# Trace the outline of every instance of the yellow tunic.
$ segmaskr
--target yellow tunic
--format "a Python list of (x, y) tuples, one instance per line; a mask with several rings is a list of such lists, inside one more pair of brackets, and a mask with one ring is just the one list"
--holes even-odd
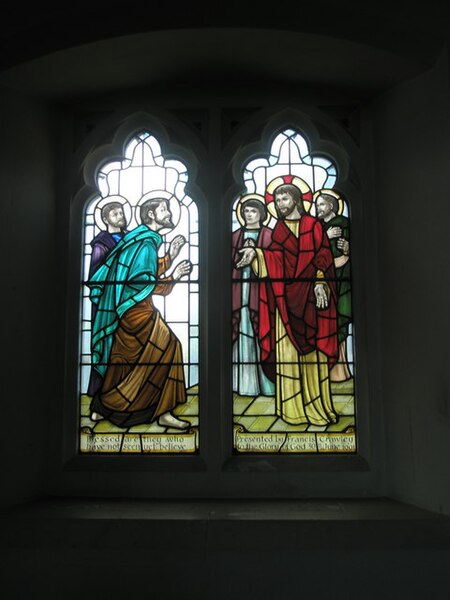
[[(300, 355), (287, 334), (278, 309), (276, 309), (275, 318), (275, 330), (276, 345), (275, 349), (276, 363), (276, 414), (289, 424), (308, 424), (324, 426), (337, 421), (333, 407), (330, 386), (328, 359), (325, 354), (317, 350), (304, 355)], [(267, 277), (267, 270), (262, 250), (256, 249), (257, 255), (252, 264), (252, 268), (257, 276), (261, 278)], [(284, 222), (298, 238), (299, 226), (299, 221)], [(319, 271), (316, 278), (323, 278), (323, 273)]]

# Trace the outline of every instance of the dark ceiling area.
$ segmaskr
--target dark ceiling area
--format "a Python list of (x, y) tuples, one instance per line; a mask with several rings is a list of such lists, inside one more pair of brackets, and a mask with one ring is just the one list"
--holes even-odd
[[(357, 1), (345, 1), (325, 0), (312, 2), (281, 0), (270, 4), (232, 0), (225, 2), (181, 2), (177, 0), (157, 3), (150, 1), (141, 4), (118, 2), (53, 3), (45, 2), (23, 4), (9, 0), (0, 3), (0, 71), (28, 60), (63, 49), (95, 41), (124, 35), (154, 31), (211, 28), (245, 28), (265, 30), (278, 30), (329, 36), (367, 45), (399, 55), (425, 68), (432, 64), (448, 38), (450, 18), (450, 2), (446, 0), (433, 0), (417, 5), (403, 0)], [(267, 44), (272, 43), (268, 35)]]

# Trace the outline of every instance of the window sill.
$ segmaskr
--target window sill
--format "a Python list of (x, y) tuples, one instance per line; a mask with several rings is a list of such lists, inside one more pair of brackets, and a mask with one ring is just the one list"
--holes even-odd
[[(116, 528), (127, 521), (127, 530), (132, 521), (144, 529), (148, 521), (155, 527), (155, 521), (162, 522), (169, 532), (171, 527), (182, 527), (181, 522), (211, 527), (224, 525), (231, 537), (235, 522), (238, 529), (243, 523), (252, 523), (257, 527), (260, 522), (264, 522), (264, 532), (268, 534), (267, 525), (272, 524), (279, 528), (285, 523), (288, 528), (314, 527), (320, 529), (323, 525), (330, 531), (345, 526), (347, 533), (347, 541), (351, 538), (352, 524), (357, 524), (360, 537), (362, 528), (385, 532), (387, 528), (405, 530), (410, 527), (436, 530), (435, 544), (444, 538), (448, 541), (450, 530), (450, 518), (387, 498), (306, 500), (243, 500), (239, 499), (197, 500), (144, 500), (57, 498), (48, 498), (0, 510), (1, 527), (6, 540), (9, 532), (14, 532), (14, 539), (17, 544), (23, 532), (22, 544), (32, 543), (30, 532), (39, 524), (53, 522), (55, 529), (65, 522), (65, 527), (72, 523), (81, 529), (92, 526), (97, 522), (108, 522)], [(302, 541), (310, 547), (314, 540)], [(295, 544), (302, 544), (301, 538)], [(344, 542), (340, 538), (339, 545)]]
[[(150, 593), (168, 599), (181, 597), (226, 600), (230, 598), (256, 598), (263, 600), (298, 598), (300, 591), (315, 598), (364, 598), (370, 600), (382, 597), (441, 598), (448, 592), (447, 570), (450, 544), (450, 518), (387, 499), (357, 500), (251, 500), (141, 501), (90, 499), (48, 499), (4, 510), (0, 513), (5, 588), (12, 591), (11, 597), (22, 597), (25, 572), (29, 588), (53, 598), (77, 599), (81, 597), (98, 598), (150, 597)], [(389, 596), (384, 593), (398, 589), (402, 593)]]

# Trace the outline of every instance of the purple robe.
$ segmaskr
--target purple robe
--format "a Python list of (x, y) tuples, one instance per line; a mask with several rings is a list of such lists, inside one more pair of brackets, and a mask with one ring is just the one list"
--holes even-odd
[(119, 240), (113, 235), (120, 236), (120, 240), (128, 232), (124, 230), (119, 233), (114, 235), (106, 231), (102, 231), (91, 240), (92, 252), (89, 273), (89, 279), (93, 274), (105, 261), (110, 252), (117, 244)]
[[(117, 234), (112, 234), (107, 231), (102, 231), (91, 240), (92, 252), (89, 273), (89, 280), (96, 270), (105, 262), (107, 257), (111, 251), (119, 242), (127, 232), (125, 229)], [(94, 396), (97, 391), (102, 387), (103, 380), (99, 373), (91, 367), (91, 373), (87, 393), (90, 396)], [(95, 315), (97, 308), (96, 304), (92, 304), (91, 313), (91, 322), (94, 322)], [(120, 236), (120, 240), (116, 238)]]

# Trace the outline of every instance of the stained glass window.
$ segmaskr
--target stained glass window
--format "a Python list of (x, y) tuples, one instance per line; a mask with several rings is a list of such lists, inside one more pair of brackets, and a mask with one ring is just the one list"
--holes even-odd
[(199, 332), (199, 283), (198, 279), (199, 237), (197, 206), (185, 191), (189, 176), (186, 166), (180, 161), (166, 158), (156, 137), (146, 131), (132, 137), (125, 148), (123, 158), (102, 165), (97, 174), (98, 193), (87, 204), (84, 217), (83, 278), (81, 285), (80, 380), (80, 452), (88, 453), (196, 453), (199, 446), (198, 420)]
[(308, 141), (298, 130), (287, 129), (274, 136), (269, 153), (253, 159), (244, 166), (243, 175), (245, 193), (236, 198), (232, 210), (232, 319), (233, 445), (235, 453), (356, 453), (353, 326), (351, 305), (350, 220), (348, 201), (339, 190), (337, 168), (332, 159), (310, 149)]

